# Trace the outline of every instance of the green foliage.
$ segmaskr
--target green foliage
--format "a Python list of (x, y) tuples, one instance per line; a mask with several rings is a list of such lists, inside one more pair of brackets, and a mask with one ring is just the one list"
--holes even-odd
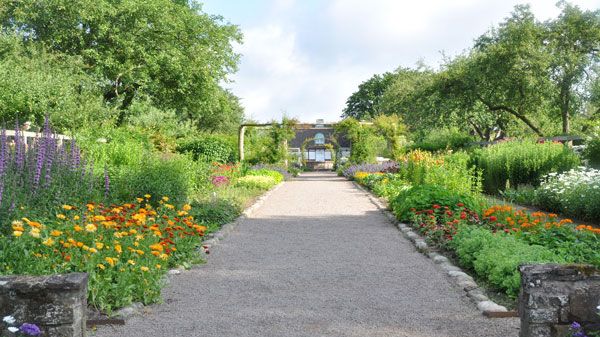
[(520, 274), (518, 270), (519, 265), (526, 263), (555, 263), (566, 262), (563, 258), (557, 255), (547, 248), (539, 245), (530, 245), (512, 236), (499, 233), (495, 234), (486, 229), (473, 226), (461, 226), (451, 243), (457, 254), (462, 265), (475, 270), (477, 274), (486, 279), (493, 285), (503, 290), (511, 297), (516, 297), (520, 288)]
[(277, 179), (271, 176), (257, 175), (249, 175), (239, 178), (236, 183), (236, 186), (248, 188), (252, 188), (264, 190), (268, 190), (277, 184)]
[(284, 181), (284, 175), (281, 173), (277, 171), (268, 169), (260, 169), (256, 170), (250, 170), (247, 172), (247, 176), (264, 176), (273, 178), (276, 183), (277, 184), (283, 181)]
[(375, 136), (374, 132), (370, 126), (362, 124), (357, 120), (353, 118), (347, 118), (336, 124), (335, 129), (335, 134), (344, 134), (351, 142), (351, 152), (349, 162), (354, 164), (373, 163), (376, 161), (377, 147), (378, 138)]
[(578, 157), (568, 148), (560, 144), (548, 143), (541, 144), (527, 141), (517, 141), (496, 144), (474, 152), (473, 157), (474, 164), (483, 171), (483, 185), (486, 192), (494, 195), (508, 186), (529, 185), (538, 186), (542, 177), (551, 172), (561, 172), (576, 167), (580, 162)]
[(195, 219), (207, 225), (223, 225), (231, 222), (237, 218), (241, 213), (242, 209), (240, 204), (230, 199), (217, 199), (215, 200), (207, 200), (197, 201), (192, 203), (192, 210), (190, 213)]
[(375, 132), (383, 137), (387, 144), (387, 156), (397, 160), (404, 151), (403, 147), (406, 142), (406, 135), (407, 131), (402, 119), (399, 115), (394, 114), (392, 115), (380, 115), (375, 118), (373, 122), (375, 128)]
[(288, 151), (286, 144), (295, 137), (295, 127), (297, 121), (284, 116), (282, 119), (281, 123), (273, 121), (271, 126), (266, 132), (255, 132), (249, 136), (252, 142), (251, 151), (253, 152), (247, 160), (252, 164), (283, 164), (285, 160), (289, 157)]
[(353, 93), (348, 99), (342, 115), (343, 119), (349, 117), (361, 120), (373, 118), (379, 114), (378, 104), (386, 90), (394, 79), (394, 74), (387, 72), (381, 75), (376, 74), (368, 80), (360, 84), (357, 92)]
[(448, 190), (441, 186), (425, 184), (423, 185), (417, 185), (399, 192), (396, 197), (392, 200), (390, 205), (395, 215), (401, 220), (410, 220), (410, 209), (422, 210), (430, 208), (434, 204), (442, 206), (454, 206), (460, 203), (464, 204), (468, 209), (478, 209), (480, 208), (475, 198), (468, 194), (461, 194)]
[(201, 160), (211, 162), (227, 163), (235, 161), (235, 151), (231, 144), (228, 140), (218, 136), (212, 135), (208, 135), (204, 136), (200, 136), (193, 139), (189, 139), (183, 142), (177, 147), (177, 151), (183, 153), (192, 153), (194, 160)]
[(81, 58), (51, 53), (42, 47), (20, 41), (21, 37), (0, 32), (0, 117), (10, 128), (17, 118), (21, 123), (30, 120), (33, 124), (31, 131), (35, 131), (43, 125), (45, 117), (49, 117), (55, 131), (62, 133), (77, 128), (92, 124), (96, 125), (102, 123), (106, 119), (110, 119), (114, 114), (112, 110), (104, 107), (102, 100), (102, 93), (95, 80), (82, 71), (83, 64)]
[[(85, 72), (100, 88), (103, 100), (118, 111), (117, 124), (122, 124), (130, 113), (129, 108), (136, 99), (149, 98), (157, 108), (164, 110), (175, 110), (180, 120), (193, 121), (198, 128), (209, 130), (229, 129), (242, 118), (242, 110), (237, 99), (230, 93), (219, 86), (220, 82), (226, 80), (228, 74), (236, 70), (239, 57), (233, 50), (233, 42), (241, 42), (241, 34), (237, 26), (223, 22), (223, 18), (202, 12), (201, 5), (194, 1), (149, 0), (145, 1), (128, 0), (122, 1), (56, 0), (45, 2), (28, 0), (4, 3), (0, 13), (0, 24), (3, 31), (20, 33), (23, 41), (51, 50), (57, 55), (74, 58), (79, 64), (72, 73)], [(66, 87), (75, 82), (67, 76), (60, 76), (51, 82), (59, 84), (61, 80), (68, 79)], [(100, 119), (104, 114), (96, 114)]]
[(503, 199), (511, 203), (515, 203), (521, 205), (534, 205), (536, 200), (536, 190), (533, 186), (529, 185), (520, 185), (515, 188), (511, 187), (499, 192)]
[(600, 169), (600, 136), (592, 138), (586, 142), (586, 147), (583, 154), (584, 158), (588, 160), (590, 166)]
[(402, 165), (399, 166), (398, 172), (399, 176), (408, 181), (413, 185), (426, 184), (442, 186), (451, 191), (464, 194), (476, 194), (481, 192), (481, 172), (469, 164), (470, 157), (465, 153), (460, 152), (444, 155), (431, 155), (430, 153), (421, 151), (414, 151), (407, 154)]
[(474, 141), (473, 137), (456, 127), (445, 127), (443, 128), (436, 128), (428, 131), (425, 136), (414, 144), (411, 148), (424, 150), (433, 152), (447, 150), (456, 150), (464, 148), (467, 143)]

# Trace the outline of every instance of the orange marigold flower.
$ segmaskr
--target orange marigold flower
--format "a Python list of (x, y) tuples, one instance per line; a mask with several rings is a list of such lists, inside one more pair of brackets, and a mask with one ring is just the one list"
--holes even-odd
[(51, 236), (57, 237), (63, 234), (63, 232), (58, 230), (52, 230), (50, 233)]
[(76, 225), (72, 228), (77, 232), (82, 231), (83, 229), (81, 226), (77, 225)]

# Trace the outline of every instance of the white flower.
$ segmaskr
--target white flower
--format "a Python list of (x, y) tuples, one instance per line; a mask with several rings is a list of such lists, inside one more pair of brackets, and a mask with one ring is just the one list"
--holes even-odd
[(8, 327), (8, 330), (13, 333), (15, 333), (19, 331), (19, 328), (15, 327)]
[(6, 316), (3, 318), (3, 322), (4, 322), (11, 325), (15, 323), (16, 321), (16, 319), (12, 316), (8, 315), (10, 316)]

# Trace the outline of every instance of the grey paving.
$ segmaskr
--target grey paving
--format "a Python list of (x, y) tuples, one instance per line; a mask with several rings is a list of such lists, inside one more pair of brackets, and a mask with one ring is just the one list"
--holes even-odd
[(310, 173), (285, 184), (268, 198), (252, 217), (246, 220), (211, 252), (208, 263), (176, 276), (164, 291), (165, 303), (149, 307), (148, 314), (133, 318), (121, 327), (99, 327), (96, 336), (216, 336), (220, 337), (231, 336), (408, 336), (412, 337), (475, 336), (509, 337), (518, 335), (518, 321), (514, 319), (489, 319), (482, 316), (475, 306), (432, 261), (416, 251), (410, 242), (403, 238), (362, 192), (346, 181), (330, 173)]

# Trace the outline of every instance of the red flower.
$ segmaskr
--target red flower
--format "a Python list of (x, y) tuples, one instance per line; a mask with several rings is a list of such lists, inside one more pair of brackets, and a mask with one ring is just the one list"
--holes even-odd
[(489, 220), (493, 222), (495, 222), (497, 219), (497, 217), (495, 216), (490, 216)]
[(432, 206), (432, 208), (437, 209), (438, 209), (442, 206), (435, 204)]
[(461, 212), (460, 217), (460, 219), (464, 219), (462, 220), (466, 219), (466, 213), (465, 212)]
[(459, 207), (463, 207), (464, 205), (464, 203), (458, 203), (457, 206)]

